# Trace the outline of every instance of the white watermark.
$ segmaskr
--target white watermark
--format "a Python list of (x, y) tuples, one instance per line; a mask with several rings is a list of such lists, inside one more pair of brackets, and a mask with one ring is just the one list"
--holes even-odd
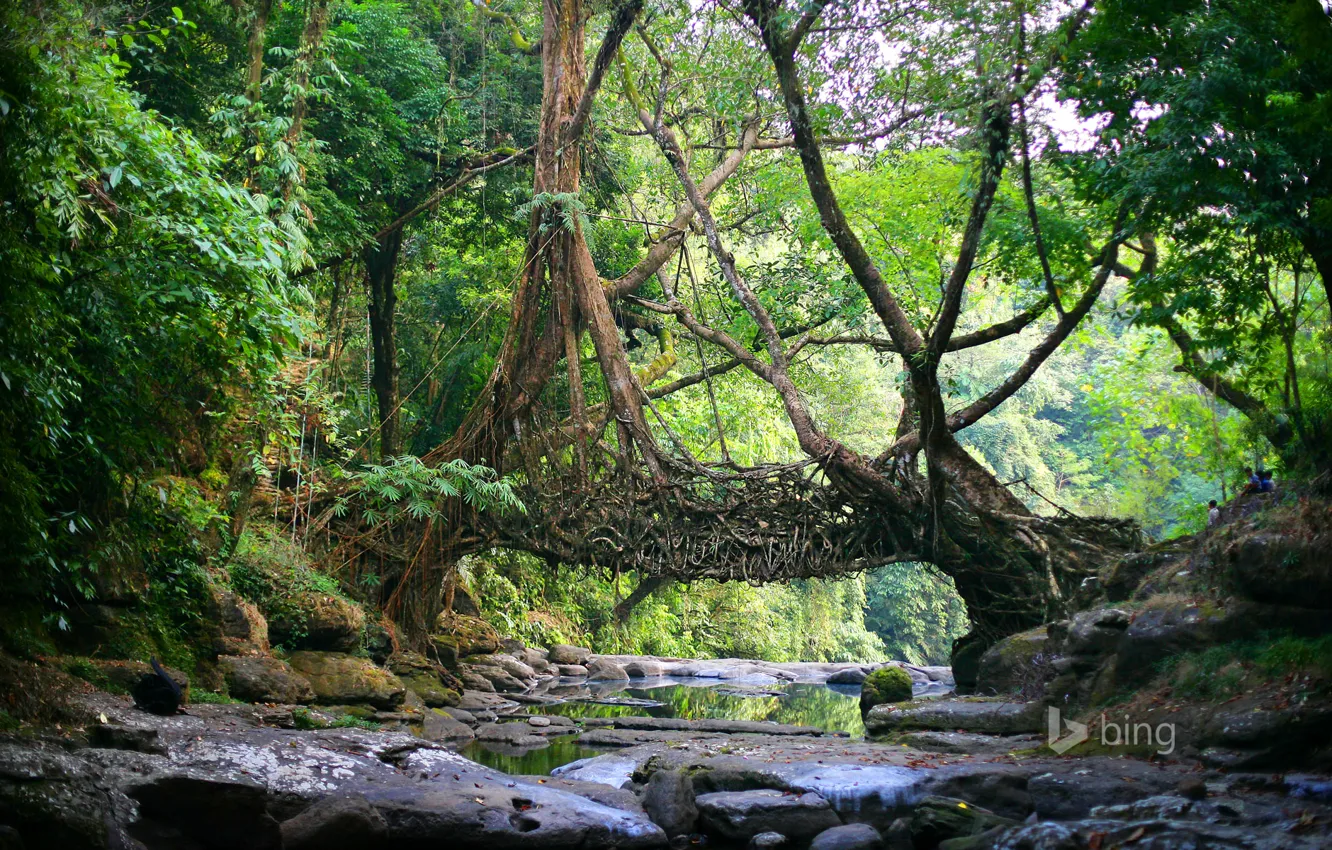
[[(1153, 747), (1159, 755), (1170, 755), (1175, 748), (1175, 728), (1173, 723), (1161, 723), (1154, 726), (1149, 723), (1133, 723), (1126, 714), (1122, 723), (1110, 721), (1103, 712), (1100, 717), (1100, 743), (1105, 746)], [(1058, 707), (1050, 707), (1047, 712), (1047, 745), (1059, 755), (1090, 739), (1089, 725), (1062, 718)]]

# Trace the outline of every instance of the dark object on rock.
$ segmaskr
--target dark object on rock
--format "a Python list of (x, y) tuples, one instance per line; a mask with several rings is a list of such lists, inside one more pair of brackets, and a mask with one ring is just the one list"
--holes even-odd
[(894, 703), (912, 700), (913, 686), (910, 675), (900, 667), (886, 666), (872, 672), (863, 682), (860, 703), (862, 715), (875, 706), (886, 703)]
[(179, 712), (183, 696), (181, 687), (166, 672), (154, 656), (149, 661), (154, 672), (144, 674), (133, 688), (132, 695), (136, 707), (159, 716), (173, 716)]
[(329, 797), (316, 803), (298, 815), (282, 823), (281, 830), (284, 850), (365, 850), (380, 846), (387, 836), (387, 827), (384, 817), (363, 796)]
[(105, 723), (92, 726), (89, 732), (89, 742), (92, 747), (102, 749), (113, 749), (161, 755), (167, 754), (166, 746), (161, 742), (158, 730), (137, 728), (117, 724)]
[(682, 770), (658, 770), (649, 778), (643, 800), (643, 807), (651, 820), (663, 829), (668, 837), (692, 833), (695, 829), (699, 813), (694, 801), (694, 791), (691, 778)]
[(878, 850), (882, 845), (882, 839), (878, 831), (868, 824), (856, 823), (831, 828), (817, 835), (810, 845), (810, 850)]
[(1191, 800), (1201, 800), (1206, 798), (1208, 793), (1205, 782), (1201, 778), (1195, 777), (1186, 777), (1179, 782), (1177, 786), (1177, 790), (1180, 795)]
[(1000, 826), (1014, 826), (1015, 822), (999, 816), (988, 810), (954, 798), (935, 796), (927, 796), (920, 801), (911, 817), (910, 830), (914, 844), (918, 847), (933, 847), (948, 839), (979, 835)]

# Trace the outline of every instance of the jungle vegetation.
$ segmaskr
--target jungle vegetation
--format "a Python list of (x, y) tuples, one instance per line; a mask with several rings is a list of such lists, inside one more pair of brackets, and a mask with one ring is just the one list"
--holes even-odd
[(503, 632), (531, 640), (587, 640), (604, 650), (813, 659), (898, 657), (944, 663), (956, 637), (982, 643), (1050, 615), (1099, 558), (1203, 527), (1207, 501), (1235, 495), (1244, 465), (1274, 469), (1281, 483), (1327, 481), (1332, 443), (1332, 18), (1316, 0), (704, 0), (177, 0), (18, 0), (0, 10), (0, 583), (58, 630), (127, 566), (145, 567), (163, 604), (247, 558), (280, 556), (419, 634), (461, 586)]

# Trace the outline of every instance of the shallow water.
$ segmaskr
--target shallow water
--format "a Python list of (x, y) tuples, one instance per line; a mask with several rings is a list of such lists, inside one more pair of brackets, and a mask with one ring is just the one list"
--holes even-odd
[[(532, 713), (556, 714), (576, 718), (630, 716), (650, 716), (693, 720), (712, 719), (763, 721), (808, 726), (861, 738), (865, 731), (859, 709), (860, 686), (791, 683), (752, 689), (758, 692), (778, 692), (782, 695), (741, 696), (727, 691), (744, 691), (744, 686), (715, 679), (661, 679), (608, 685), (601, 683), (591, 692), (586, 685), (555, 686), (544, 690), (552, 697), (563, 697), (569, 701), (527, 708)], [(575, 760), (601, 754), (607, 750), (577, 745), (572, 737), (555, 739), (549, 747), (527, 750), (485, 742), (470, 742), (460, 753), (482, 764), (512, 774), (543, 774)], [(588, 698), (646, 700), (660, 705), (616, 705), (584, 701)]]

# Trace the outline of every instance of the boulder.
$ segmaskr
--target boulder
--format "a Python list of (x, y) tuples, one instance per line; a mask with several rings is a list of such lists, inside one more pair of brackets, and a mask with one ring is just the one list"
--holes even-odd
[(384, 665), (396, 651), (400, 643), (396, 626), (391, 619), (381, 616), (374, 616), (368, 618), (364, 632), (364, 646), (371, 659), (377, 664)]
[(734, 842), (744, 842), (761, 833), (777, 832), (800, 844), (826, 830), (840, 825), (840, 820), (823, 797), (813, 792), (797, 795), (769, 789), (735, 792), (725, 791), (699, 795), (695, 800), (704, 830)]
[(851, 667), (836, 671), (829, 676), (827, 680), (827, 684), (858, 685), (863, 684), (869, 675), (862, 668), (856, 667)]
[(661, 662), (648, 658), (640, 658), (628, 661), (622, 665), (625, 672), (631, 678), (651, 678), (665, 675), (665, 667)]
[(586, 665), (593, 654), (590, 649), (563, 644), (557, 644), (549, 648), (548, 660), (552, 663), (559, 665)]
[(218, 624), (218, 635), (215, 641), (215, 651), (220, 655), (265, 655), (270, 651), (268, 622), (256, 606), (229, 591), (214, 592), (211, 614)]
[(877, 830), (868, 824), (857, 823), (832, 828), (819, 833), (810, 844), (809, 850), (878, 850), (882, 845), (882, 838)]
[(527, 683), (514, 677), (499, 666), (488, 664), (477, 664), (467, 663), (464, 669), (484, 678), (491, 683), (493, 690), (500, 693), (518, 693), (527, 689)]
[(437, 647), (448, 647), (441, 650), (440, 661), (449, 667), (450, 661), (444, 656), (451, 653), (456, 658), (464, 658), (472, 655), (497, 653), (501, 648), (501, 639), (494, 627), (480, 618), (447, 611), (441, 613), (436, 623), (434, 642)]
[(315, 702), (335, 705), (365, 703), (380, 709), (392, 710), (401, 705), (405, 696), (406, 689), (401, 680), (385, 669), (376, 666), (368, 660), (340, 653), (303, 651), (292, 654), (290, 660), (291, 667), (309, 681), (315, 695)]
[(290, 665), (276, 658), (260, 656), (221, 656), (218, 660), (230, 696), (241, 701), (256, 703), (302, 704), (311, 702), (315, 695), (309, 680), (295, 671)]
[(463, 742), (473, 740), (475, 735), (470, 726), (439, 709), (427, 708), (421, 715), (422, 719), (420, 737), (430, 741), (444, 741)]
[(1053, 659), (1048, 632), (1044, 625), (1036, 628), (1005, 637), (985, 651), (980, 657), (976, 692), (987, 695), (1022, 695), (1036, 700), (1043, 695), (1045, 681), (1054, 676), (1049, 666)]
[(588, 674), (588, 668), (584, 666), (575, 664), (558, 664), (557, 669), (560, 676), (572, 678), (585, 678)]
[(959, 799), (939, 796), (927, 796), (919, 801), (911, 815), (910, 830), (913, 842), (918, 847), (935, 847), (945, 840), (978, 835), (999, 827), (1016, 825), (1015, 821), (1001, 817), (988, 810)]
[(643, 808), (652, 821), (662, 828), (668, 837), (693, 833), (698, 819), (698, 809), (695, 803), (692, 781), (687, 773), (681, 770), (658, 770), (652, 774), (647, 784), (642, 801)]
[(1218, 559), (1228, 583), (1247, 598), (1269, 604), (1332, 609), (1332, 534), (1294, 535), (1272, 530), (1247, 534), (1225, 546)]
[(630, 677), (622, 666), (610, 660), (602, 658), (593, 658), (587, 665), (587, 677), (589, 681), (627, 681)]
[(435, 707), (456, 706), (460, 699), (461, 682), (457, 681), (447, 670), (418, 653), (410, 652), (399, 652), (389, 657), (387, 664), (389, 670), (401, 680), (406, 688), (417, 694), (426, 706)]
[(779, 848), (786, 847), (789, 843), (786, 837), (780, 833), (772, 832), (766, 832), (753, 836), (750, 840), (747, 846), (747, 850), (776, 850)]
[(898, 666), (885, 666), (874, 671), (868, 675), (862, 684), (860, 706), (862, 714), (866, 713), (876, 706), (887, 703), (897, 703), (911, 701), (913, 693), (913, 683), (909, 674)]
[(290, 611), (269, 620), (269, 632), (273, 641), (289, 648), (335, 652), (352, 652), (360, 648), (366, 621), (364, 611), (357, 605), (333, 594), (306, 591), (294, 595), (290, 601)]
[(317, 802), (298, 815), (282, 823), (280, 828), (284, 850), (362, 850), (378, 845), (386, 839), (388, 830), (384, 817), (362, 795), (343, 797), (329, 797)]
[(994, 735), (1018, 735), (1042, 732), (1045, 720), (1043, 708), (1040, 704), (983, 699), (940, 699), (907, 706), (892, 704), (879, 705), (870, 710), (865, 719), (867, 731), (873, 735), (883, 735), (891, 732), (917, 729), (943, 731), (959, 730)]

